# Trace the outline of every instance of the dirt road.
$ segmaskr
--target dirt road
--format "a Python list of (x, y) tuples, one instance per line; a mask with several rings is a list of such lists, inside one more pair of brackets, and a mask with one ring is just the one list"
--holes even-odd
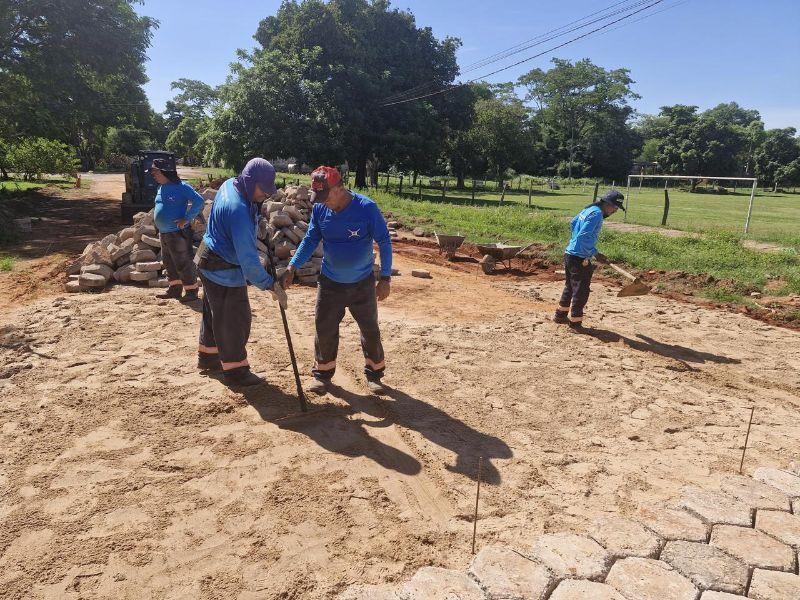
[[(328, 410), (306, 420), (279, 420), (296, 409), (291, 371), (277, 311), (267, 295), (251, 292), (255, 315), (250, 349), (252, 362), (270, 384), (247, 394), (233, 393), (216, 380), (196, 374), (194, 362), (199, 314), (190, 308), (155, 299), (153, 291), (121, 286), (99, 295), (47, 295), (0, 315), (0, 588), (8, 598), (330, 598), (353, 582), (374, 583), (402, 579), (426, 563), (463, 569), (469, 559), (477, 460), (485, 457), (478, 547), (496, 540), (523, 547), (537, 532), (583, 528), (598, 514), (631, 512), (639, 502), (674, 499), (684, 483), (710, 484), (737, 467), (750, 405), (757, 406), (746, 471), (760, 464), (781, 466), (800, 458), (800, 334), (739, 316), (654, 297), (621, 299), (597, 284), (590, 303), (588, 332), (581, 336), (548, 321), (560, 285), (528, 277), (485, 277), (469, 265), (454, 269), (434, 264), (425, 249), (399, 244), (393, 294), (380, 308), (392, 393), (383, 401), (369, 396), (362, 378), (356, 325), (346, 317), (334, 393), (314, 401)], [(291, 292), (290, 321), (303, 370), (310, 368), (313, 340), (313, 290), (301, 287)], [(432, 280), (410, 278), (410, 270), (421, 265), (433, 272)]]

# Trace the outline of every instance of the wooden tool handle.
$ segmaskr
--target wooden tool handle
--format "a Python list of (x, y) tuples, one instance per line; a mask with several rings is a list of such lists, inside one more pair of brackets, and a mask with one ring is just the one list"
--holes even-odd
[(617, 265), (613, 263), (608, 263), (609, 266), (619, 273), (631, 280), (636, 280), (636, 277), (623, 269)]

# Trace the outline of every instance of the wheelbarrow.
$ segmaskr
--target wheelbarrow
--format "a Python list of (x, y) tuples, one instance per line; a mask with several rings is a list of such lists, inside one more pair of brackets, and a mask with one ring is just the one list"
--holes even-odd
[(439, 254), (444, 253), (448, 259), (452, 259), (455, 255), (457, 251), (465, 240), (465, 236), (457, 235), (444, 235), (434, 232), (439, 249)]
[(502, 263), (507, 269), (511, 269), (511, 261), (520, 254), (532, 246), (533, 244), (526, 246), (517, 246), (507, 245), (499, 243), (494, 244), (476, 245), (482, 255), (488, 255), (497, 261)]

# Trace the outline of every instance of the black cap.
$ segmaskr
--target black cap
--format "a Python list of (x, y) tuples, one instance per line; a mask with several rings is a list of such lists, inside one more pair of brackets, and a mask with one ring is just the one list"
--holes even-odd
[(151, 167), (145, 172), (150, 172), (154, 168), (160, 170), (160, 171), (173, 172), (176, 170), (174, 165), (170, 163), (167, 159), (161, 158), (156, 158), (152, 160)]
[(601, 202), (606, 202), (611, 204), (624, 211), (625, 211), (623, 201), (625, 196), (617, 190), (613, 189), (606, 193), (600, 198)]

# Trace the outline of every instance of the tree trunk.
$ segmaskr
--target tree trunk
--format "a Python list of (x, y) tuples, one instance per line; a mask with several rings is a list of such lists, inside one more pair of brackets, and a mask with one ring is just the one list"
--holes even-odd
[(457, 179), (457, 183), (456, 185), (457, 189), (465, 189), (465, 176), (463, 172), (460, 172), (456, 174)]
[(365, 156), (358, 156), (356, 163), (355, 188), (362, 188), (366, 187), (366, 166), (367, 160)]
[(412, 173), (413, 180), (412, 181), (412, 187), (416, 187), (417, 185), (417, 181), (418, 173), (415, 169)]

